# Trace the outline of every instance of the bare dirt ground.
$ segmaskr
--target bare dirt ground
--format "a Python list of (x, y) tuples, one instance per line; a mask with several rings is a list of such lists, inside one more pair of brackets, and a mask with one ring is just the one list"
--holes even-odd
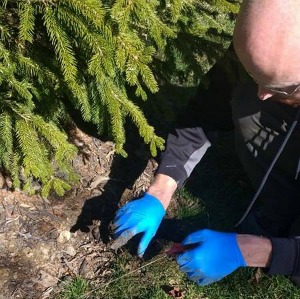
[(0, 193), (0, 298), (49, 298), (58, 293), (60, 288), (60, 282), (67, 278), (79, 275), (87, 279), (101, 283), (109, 279), (111, 272), (111, 265), (115, 254), (109, 247), (111, 240), (110, 224), (114, 214), (119, 205), (136, 196), (148, 186), (157, 165), (155, 161), (151, 159), (140, 149), (134, 149), (134, 154), (125, 160), (115, 156), (113, 143), (101, 141), (86, 134), (75, 128), (72, 134), (74, 143), (79, 147), (79, 154), (73, 163), (76, 170), (81, 176), (80, 182), (61, 199), (52, 194), (49, 199), (44, 199), (37, 195), (33, 196), (28, 196), (20, 191), (10, 191), (8, 182), (2, 182), (2, 189)]

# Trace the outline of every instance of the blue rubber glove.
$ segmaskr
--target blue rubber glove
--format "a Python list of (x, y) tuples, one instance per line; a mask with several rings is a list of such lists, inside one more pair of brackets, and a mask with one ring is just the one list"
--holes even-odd
[(124, 244), (135, 235), (139, 233), (144, 233), (139, 244), (138, 249), (138, 256), (142, 257), (150, 242), (156, 233), (159, 226), (166, 212), (161, 202), (155, 197), (145, 193), (145, 195), (141, 198), (128, 203), (125, 205), (117, 212), (113, 225), (115, 229), (115, 236), (117, 239), (116, 241), (120, 240), (121, 247)]
[(199, 245), (192, 249), (188, 250), (183, 253), (178, 255), (177, 260), (181, 271), (185, 272), (190, 279), (201, 286), (210, 284), (221, 279), (240, 267), (245, 267), (246, 263), (239, 248), (237, 241), (237, 233), (226, 233), (218, 232), (207, 229), (203, 229), (189, 235), (182, 243), (183, 245), (199, 243)]

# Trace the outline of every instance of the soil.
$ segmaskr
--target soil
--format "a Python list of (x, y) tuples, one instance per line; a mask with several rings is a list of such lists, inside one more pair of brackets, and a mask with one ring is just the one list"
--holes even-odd
[(158, 164), (150, 158), (143, 146), (127, 150), (130, 156), (125, 159), (115, 155), (114, 144), (110, 142), (104, 142), (85, 134), (77, 128), (72, 131), (72, 141), (79, 147), (79, 154), (73, 162), (74, 167), (81, 177), (80, 182), (61, 199), (53, 194), (47, 199), (43, 199), (39, 195), (29, 196), (18, 190), (13, 191), (9, 190), (10, 182), (1, 178), (3, 187), (0, 193), (0, 298), (49, 298), (58, 293), (60, 289), (61, 281), (80, 275), (86, 279), (101, 283), (109, 280), (111, 273), (111, 265), (115, 257), (115, 251), (110, 249), (111, 235), (110, 224), (118, 207), (147, 189)]

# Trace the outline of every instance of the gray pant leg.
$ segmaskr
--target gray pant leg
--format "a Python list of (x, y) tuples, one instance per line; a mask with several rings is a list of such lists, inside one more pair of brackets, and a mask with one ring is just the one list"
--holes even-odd
[[(238, 154), (242, 164), (256, 190), (263, 177), (282, 143), (290, 125), (294, 119), (297, 109), (268, 100), (264, 101), (259, 100), (256, 94), (257, 90), (256, 84), (248, 83), (237, 88), (233, 95), (232, 105), (236, 136), (236, 146)], [(283, 152), (274, 167), (264, 187), (260, 197), (263, 201), (262, 215), (271, 220), (273, 224), (278, 226), (280, 231), (277, 235), (284, 235), (295, 218), (300, 212), (300, 185), (299, 181), (295, 179), (299, 158), (300, 148), (300, 132), (299, 127), (294, 130)]]

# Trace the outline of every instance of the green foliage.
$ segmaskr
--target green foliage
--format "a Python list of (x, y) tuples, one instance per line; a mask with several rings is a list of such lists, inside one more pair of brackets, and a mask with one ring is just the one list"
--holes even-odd
[(224, 52), (230, 43), (233, 24), (239, 1), (225, 1), (167, 0), (163, 1), (121, 0), (112, 1), (104, 0), (43, 0), (2, 0), (0, 6), (0, 161), (2, 169), (12, 176), (15, 187), (22, 187), (32, 191), (32, 181), (37, 180), (43, 185), (42, 194), (46, 197), (52, 188), (59, 194), (63, 194), (77, 178), (69, 164), (76, 154), (75, 146), (69, 144), (63, 129), (66, 120), (70, 119), (69, 108), (80, 111), (83, 119), (96, 125), (100, 134), (108, 134), (116, 144), (116, 152), (126, 156), (123, 146), (126, 140), (125, 123), (129, 118), (137, 127), (140, 135), (149, 146), (153, 156), (164, 147), (164, 140), (155, 134), (155, 130), (148, 122), (138, 104), (138, 99), (146, 100), (150, 94), (158, 91), (160, 85), (167, 81), (172, 84), (187, 86), (198, 84), (200, 79)]
[(220, 59), (231, 42), (234, 23), (233, 21), (239, 9), (239, 1), (214, 0), (200, 1), (167, 1), (166, 8), (162, 9), (170, 16), (170, 20), (175, 28), (176, 34), (176, 38), (170, 39), (169, 40), (164, 51), (158, 53), (158, 65), (157, 69), (160, 71), (159, 76), (175, 85), (186, 86), (193, 86), (198, 85), (202, 78), (215, 63)]
[(178, 218), (181, 219), (187, 218), (191, 219), (193, 218), (197, 219), (198, 216), (205, 213), (206, 211), (205, 204), (198, 198), (194, 196), (187, 190), (186, 190), (184, 186), (183, 188), (177, 190), (176, 195), (177, 199), (176, 200), (177, 205), (176, 208), (176, 213)]
[(87, 281), (82, 278), (78, 276), (73, 279), (75, 280), (64, 282), (62, 283), (63, 289), (63, 291), (55, 298), (60, 299), (82, 299), (86, 298), (85, 294), (89, 289), (89, 285)]

